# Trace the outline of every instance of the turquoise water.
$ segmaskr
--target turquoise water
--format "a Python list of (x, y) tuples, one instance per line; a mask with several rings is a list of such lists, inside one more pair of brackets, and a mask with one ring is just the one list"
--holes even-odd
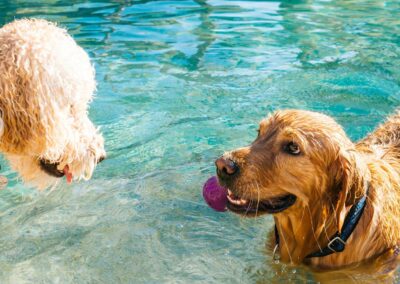
[[(216, 213), (205, 206), (201, 196), (202, 183), (214, 172), (213, 160), (225, 150), (249, 143), (255, 136), (258, 121), (268, 112), (281, 108), (299, 108), (324, 112), (336, 118), (345, 128), (349, 136), (356, 140), (372, 129), (400, 104), (400, 5), (398, 1), (244, 1), (97, 1), (20, 1), (0, 1), (0, 25), (21, 17), (40, 17), (56, 21), (66, 28), (90, 55), (97, 70), (98, 92), (90, 110), (90, 118), (103, 129), (108, 157), (97, 169), (92, 181), (69, 186), (63, 185), (55, 191), (40, 194), (22, 185), (1, 159), (2, 171), (10, 180), (10, 187), (0, 192), (0, 283), (7, 283), (238, 283), (267, 283), (272, 279), (286, 284), (287, 280), (313, 282), (311, 274), (305, 269), (287, 269), (287, 274), (278, 279), (271, 267), (271, 257), (264, 249), (266, 237), (273, 224), (270, 216), (257, 219), (245, 219), (229, 214)], [(365, 274), (356, 279), (369, 279)]]

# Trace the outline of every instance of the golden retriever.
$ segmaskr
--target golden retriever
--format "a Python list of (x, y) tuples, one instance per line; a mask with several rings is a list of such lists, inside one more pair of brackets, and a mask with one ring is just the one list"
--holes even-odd
[[(275, 223), (275, 233), (271, 237), (271, 242), (275, 248), (275, 254), (279, 254), (281, 261), (293, 264), (307, 264), (314, 268), (337, 268), (368, 260), (381, 258), (399, 260), (400, 228), (400, 112), (394, 115), (367, 137), (355, 144), (347, 137), (341, 126), (328, 116), (314, 112), (298, 110), (284, 110), (276, 112), (260, 122), (257, 138), (249, 146), (237, 149), (226, 153), (216, 161), (217, 171), (220, 184), (228, 188), (228, 209), (237, 213), (248, 216), (257, 216), (263, 213), (272, 213)], [(335, 241), (344, 244), (341, 252), (332, 247), (335, 236), (342, 234), (344, 230), (351, 231), (348, 239)], [(350, 210), (357, 207), (359, 221), (354, 221), (354, 212)], [(326, 256), (312, 256), (322, 251), (330, 251)]]

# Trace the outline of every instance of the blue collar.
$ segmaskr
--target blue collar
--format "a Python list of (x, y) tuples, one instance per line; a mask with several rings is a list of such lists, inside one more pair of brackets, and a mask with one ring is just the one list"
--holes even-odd
[[(366, 194), (357, 201), (351, 208), (343, 223), (342, 232), (336, 232), (330, 239), (328, 245), (324, 248), (317, 251), (306, 256), (306, 258), (317, 257), (321, 257), (329, 255), (338, 252), (342, 252), (345, 248), (346, 242), (354, 230), (358, 223), (361, 217), (364, 210), (369, 189), (368, 187)], [(279, 237), (278, 230), (275, 224), (275, 232), (276, 246), (273, 252), (276, 252), (276, 250), (279, 246)]]

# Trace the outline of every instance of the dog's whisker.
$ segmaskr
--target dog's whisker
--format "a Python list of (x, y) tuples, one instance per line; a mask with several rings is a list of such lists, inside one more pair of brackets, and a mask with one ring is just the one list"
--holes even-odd
[(290, 263), (293, 263), (291, 254), (288, 244), (287, 244), (285, 236), (283, 232), (281, 224), (279, 222), (279, 227), (280, 227), (279, 229), (281, 233), (282, 238), (285, 244), (285, 246), (287, 250), (290, 260)]
[[(245, 211), (244, 216), (247, 217), (247, 213), (248, 215), (250, 209), (251, 209), (252, 204), (252, 200), (250, 199), (248, 203), (247, 207)], [(249, 187), (247, 183), (246, 186), (246, 192), (247, 192)], [(250, 191), (251, 193), (251, 190)]]
[[(305, 211), (305, 207), (303, 207), (302, 213), (300, 221), (300, 224), (304, 221), (303, 220), (305, 213), (304, 215)], [(296, 232), (295, 233), (297, 236), (298, 231), (301, 230), (301, 227), (299, 226)]]
[(245, 214), (246, 217), (249, 212), (253, 204), (253, 202), (254, 201), (250, 200), (247, 207)]
[(311, 213), (311, 211), (308, 205), (307, 204), (307, 208), (310, 215), (310, 219), (313, 235), (318, 247), (321, 252), (322, 250), (322, 249), (315, 234), (315, 230), (313, 222), (313, 217)]
[(258, 214), (258, 210), (260, 202), (260, 191), (258, 182), (256, 182), (257, 192), (257, 197), (256, 212), (256, 217)]

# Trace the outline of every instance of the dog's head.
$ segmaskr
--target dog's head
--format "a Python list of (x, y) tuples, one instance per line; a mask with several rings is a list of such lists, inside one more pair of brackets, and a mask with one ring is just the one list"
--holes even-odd
[(68, 179), (89, 179), (97, 163), (105, 157), (103, 137), (87, 116), (88, 106), (96, 87), (94, 76), (94, 70), (86, 53), (64, 30), (44, 20), (18, 20), (4, 26), (0, 30), (0, 150), (8, 159), (12, 167), (17, 171), (24, 180), (32, 183), (40, 188), (46, 187), (55, 183), (59, 177), (66, 175)]
[(334, 206), (338, 213), (338, 218), (342, 219), (340, 213), (346, 202), (350, 202), (351, 189), (356, 180), (357, 157), (353, 155), (354, 145), (347, 137), (342, 128), (331, 118), (325, 115), (308, 111), (292, 110), (284, 110), (275, 113), (260, 122), (257, 138), (248, 146), (226, 153), (216, 161), (217, 171), (220, 183), (229, 189), (229, 203), (228, 208), (235, 212), (241, 213), (245, 215), (257, 215), (263, 213), (279, 213), (291, 212), (297, 208), (317, 204), (329, 204)]

